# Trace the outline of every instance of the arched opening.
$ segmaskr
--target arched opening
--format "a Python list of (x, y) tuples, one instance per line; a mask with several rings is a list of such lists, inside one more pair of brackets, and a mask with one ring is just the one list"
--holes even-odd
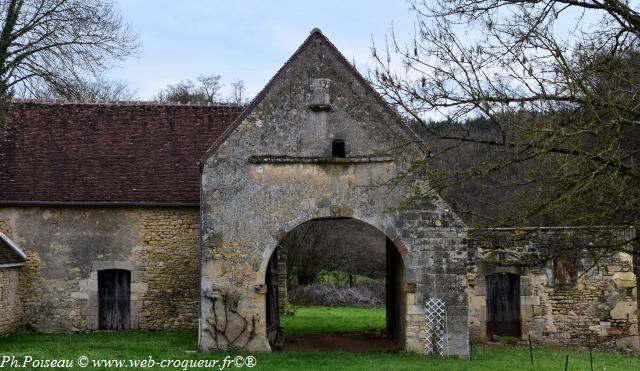
[(520, 337), (521, 333), (520, 306), (520, 276), (515, 273), (502, 273), (490, 274), (485, 277), (486, 293), (487, 335), (490, 339), (501, 336)]
[(98, 270), (98, 305), (99, 329), (104, 330), (125, 330), (130, 329), (131, 323), (130, 319), (131, 315), (130, 303), (131, 291), (131, 273), (129, 270), (117, 269)]
[(308, 350), (338, 350), (345, 351), (376, 350), (385, 351), (402, 349), (405, 342), (405, 322), (406, 310), (405, 287), (405, 270), (402, 258), (393, 242), (373, 226), (353, 218), (325, 218), (311, 220), (301, 224), (284, 235), (270, 258), (265, 274), (267, 335), (271, 349)]

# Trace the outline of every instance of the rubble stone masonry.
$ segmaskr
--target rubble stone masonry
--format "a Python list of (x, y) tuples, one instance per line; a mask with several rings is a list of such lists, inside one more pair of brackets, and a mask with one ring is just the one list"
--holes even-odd
[[(595, 347), (614, 349), (638, 349), (637, 292), (630, 255), (620, 252), (600, 257), (595, 261), (589, 252), (599, 241), (603, 230), (583, 228), (542, 228), (526, 230), (511, 229), (493, 230), (472, 230), (469, 234), (469, 248), (470, 262), (468, 271), (470, 340), (475, 341), (489, 341), (486, 331), (486, 311), (485, 278), (488, 274), (510, 273), (520, 275), (520, 310), (522, 337), (526, 340), (530, 335), (534, 344), (582, 346), (591, 344)], [(567, 268), (554, 263), (554, 259), (541, 259), (535, 263), (526, 263), (533, 256), (553, 255), (554, 249), (574, 254), (575, 274), (565, 283), (558, 278)], [(607, 233), (610, 245), (614, 248), (628, 230), (615, 234)]]
[[(13, 306), (16, 316), (6, 316), (3, 308), (0, 329), (11, 327), (44, 332), (68, 332), (98, 329), (98, 271), (104, 269), (126, 269), (131, 271), (131, 328), (145, 330), (166, 330), (193, 329), (197, 327), (198, 289), (197, 247), (198, 211), (194, 208), (21, 207), (0, 208), (0, 228), (27, 253), (27, 264), (20, 268), (19, 281), (17, 270), (0, 272), (0, 281), (10, 280), (9, 290), (3, 282), (3, 292), (17, 292), (21, 302)], [(3, 324), (7, 318), (14, 319), (10, 325)]]
[(9, 267), (7, 268), (0, 268), (0, 336), (14, 332), (21, 321), (22, 313), (22, 307), (19, 295), (18, 294), (18, 278), (20, 267)]

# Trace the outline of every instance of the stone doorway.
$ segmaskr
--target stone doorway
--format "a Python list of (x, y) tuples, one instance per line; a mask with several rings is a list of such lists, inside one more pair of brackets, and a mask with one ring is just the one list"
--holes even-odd
[(499, 273), (497, 274), (487, 275), (485, 279), (486, 284), (487, 316), (487, 334), (490, 339), (501, 336), (517, 337), (521, 337), (520, 302), (520, 276), (512, 273)]
[(130, 329), (130, 317), (131, 312), (130, 308), (131, 286), (131, 272), (127, 270), (115, 269), (103, 270), (98, 272), (98, 290), (99, 312), (99, 329), (104, 330), (125, 330)]
[[(266, 294), (265, 301), (267, 336), (272, 349), (296, 350), (385, 351), (403, 349), (405, 344), (406, 304), (406, 272), (402, 258), (395, 244), (381, 232), (371, 225), (352, 218), (321, 218), (305, 222), (293, 229), (282, 238), (282, 244), (274, 250), (267, 266), (265, 277)], [(365, 310), (384, 311), (384, 328), (374, 327), (368, 330), (358, 331), (348, 328), (310, 335), (290, 334), (279, 321), (289, 315), (295, 317), (295, 312), (288, 312), (290, 306), (299, 309), (306, 306), (355, 307)]]

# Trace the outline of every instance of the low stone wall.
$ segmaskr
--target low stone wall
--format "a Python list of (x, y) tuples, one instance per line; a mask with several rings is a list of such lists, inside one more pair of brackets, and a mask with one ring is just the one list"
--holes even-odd
[[(591, 344), (596, 347), (615, 349), (627, 348), (638, 349), (637, 292), (630, 256), (624, 253), (615, 253), (600, 257), (597, 262), (587, 254), (589, 245), (602, 244), (600, 233), (597, 229), (546, 228), (535, 230), (472, 230), (469, 235), (470, 254), (475, 259), (471, 259), (468, 272), (470, 337), (472, 341), (489, 341), (486, 330), (487, 312), (485, 279), (487, 275), (506, 273), (519, 275), (520, 293), (519, 292), (522, 339), (530, 337), (534, 343), (550, 345), (584, 345)], [(530, 257), (539, 257), (542, 250), (547, 256), (551, 250), (568, 254), (571, 258), (555, 257), (543, 262)], [(611, 246), (617, 246), (628, 231), (608, 235)]]
[(197, 329), (198, 288), (197, 239), (199, 213), (197, 208), (151, 208), (27, 207), (0, 208), (0, 226), (5, 234), (18, 243), (28, 256), (26, 265), (22, 267), (17, 288), (24, 312), (20, 326), (30, 331), (51, 332), (66, 332), (98, 329), (98, 271), (104, 269), (125, 269), (131, 271), (131, 328), (145, 330)]
[(0, 268), (0, 336), (12, 333), (19, 327), (22, 322), (22, 305), (18, 291), (18, 282), (20, 267), (9, 267), (5, 268)]

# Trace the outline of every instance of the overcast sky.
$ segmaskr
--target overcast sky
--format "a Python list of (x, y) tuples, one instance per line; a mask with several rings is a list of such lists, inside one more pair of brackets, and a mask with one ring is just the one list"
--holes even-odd
[[(317, 26), (336, 45), (349, 60), (355, 60), (357, 68), (364, 73), (372, 66), (370, 54), (371, 40), (382, 43), (392, 23), (398, 31), (407, 33), (413, 29), (413, 17), (405, 0), (327, 0), (321, 1), (193, 0), (172, 1), (158, 0), (118, 0), (122, 15), (140, 37), (143, 45), (142, 57), (129, 59), (108, 74), (111, 79), (126, 82), (137, 94), (137, 99), (150, 99), (161, 87), (186, 79), (193, 79), (202, 74), (220, 74), (227, 89), (230, 82), (240, 79), (244, 80), (250, 98), (260, 90), (309, 34), (310, 30)], [(229, 90), (224, 88), (223, 95), (227, 95)]]

